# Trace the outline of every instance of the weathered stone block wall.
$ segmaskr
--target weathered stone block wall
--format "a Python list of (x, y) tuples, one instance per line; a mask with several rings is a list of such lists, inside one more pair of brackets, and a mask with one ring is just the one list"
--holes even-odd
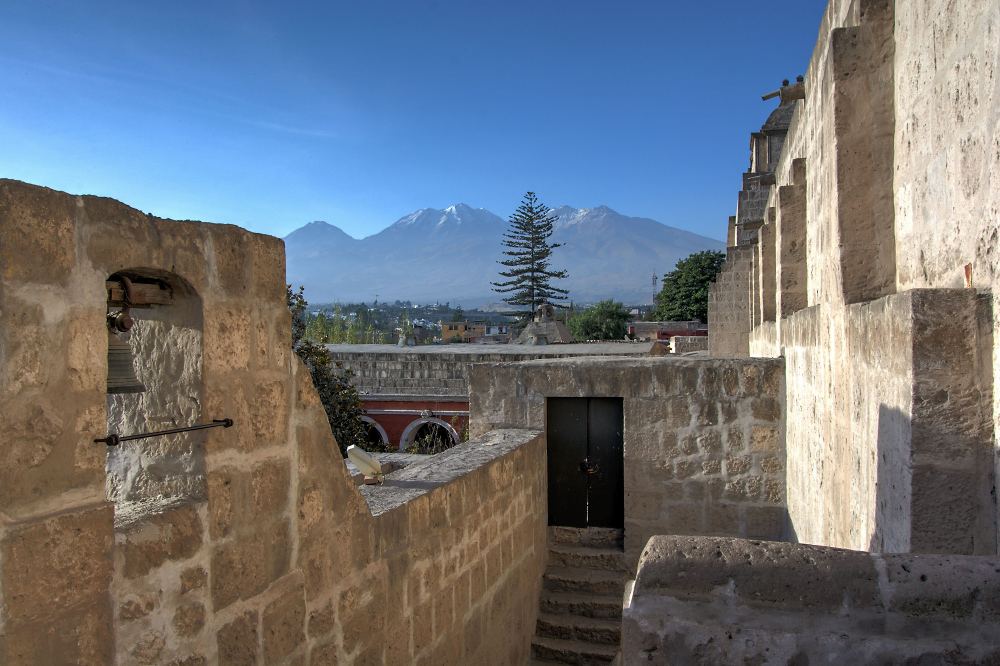
[(780, 342), (777, 337), (777, 323), (772, 321), (770, 322), (764, 322), (752, 329), (749, 335), (749, 340), (750, 356), (754, 357), (773, 358), (781, 356)]
[(636, 579), (623, 612), (623, 664), (707, 663), (724, 665), (833, 663), (866, 665), (897, 664), (989, 664), (1000, 660), (1000, 558), (934, 555), (882, 555), (824, 547), (719, 538), (655, 536), (643, 552)]
[(709, 353), (714, 356), (724, 356), (743, 357), (749, 356), (748, 338), (750, 331), (750, 280), (752, 269), (754, 247), (734, 246), (727, 248), (727, 257), (722, 269), (716, 276), (716, 281), (710, 286), (708, 305), (709, 335)]
[(1000, 29), (1000, 7), (991, 2), (930, 0), (922, 3), (896, 3), (895, 102), (897, 120), (895, 134), (895, 212), (898, 288), (961, 288), (964, 281), (964, 264), (973, 263), (973, 285), (982, 288), (995, 287), (1000, 249), (998, 238), (1000, 202), (998, 136), (1000, 117), (1000, 50), (997, 36)]
[(759, 320), (758, 324), (764, 322), (774, 322), (776, 317), (776, 241), (775, 224), (773, 219), (774, 209), (770, 207), (768, 216), (769, 222), (760, 228), (758, 242), (755, 249), (757, 253), (755, 263), (759, 270), (758, 295), (755, 307), (755, 320)]
[[(282, 241), (232, 227), (152, 218), (111, 199), (79, 197), (5, 179), (0, 182), (0, 560), (0, 664), (99, 663), (148, 664), (257, 663), (526, 663), (547, 550), (544, 441), (534, 432), (514, 433), (456, 447), (450, 455), (477, 460), (477, 466), (427, 474), (406, 486), (404, 499), (373, 513), (371, 501), (351, 482), (310, 377), (290, 348), (290, 315), (286, 306)], [(106, 446), (92, 441), (107, 434), (106, 278), (120, 269), (185, 284), (200, 305), (201, 358), (193, 361), (201, 381), (180, 381), (203, 419), (231, 417), (235, 426), (192, 433), (188, 443), (151, 440), (125, 443), (132, 452), (201, 452), (202, 491), (192, 493), (181, 483), (165, 483), (131, 501), (105, 502)], [(140, 427), (130, 414), (120, 427)], [(143, 343), (136, 363), (149, 362)], [(389, 492), (390, 483), (365, 493)]]
[[(469, 359), (465, 355), (449, 354), (422, 355), (418, 353), (401, 354), (382, 351), (362, 352), (340, 352), (335, 344), (328, 347), (334, 360), (342, 363), (344, 369), (354, 372), (353, 384), (360, 390), (375, 393), (453, 395), (467, 396), (467, 376)], [(488, 355), (482, 361), (489, 361)]]
[[(916, 287), (958, 287), (963, 283), (959, 247), (975, 247), (974, 233), (989, 216), (984, 198), (967, 200), (976, 222), (949, 218), (960, 153), (964, 164), (985, 164), (987, 148), (968, 138), (1000, 117), (964, 94), (986, 80), (996, 53), (992, 30), (998, 11), (969, 1), (928, 9), (879, 1), (853, 3), (830, 1), (806, 77), (806, 99), (797, 103), (769, 204), (776, 207), (779, 225), (800, 219), (807, 252), (779, 255), (779, 286), (787, 264), (801, 287), (801, 260), (805, 260), (809, 309), (782, 310), (775, 327), (759, 326), (750, 333), (751, 354), (787, 356), (788, 390), (788, 505), (794, 537), (806, 542), (877, 551), (996, 553), (996, 499), (986, 498), (996, 479), (993, 433), (998, 405), (985, 409), (995, 379), (992, 325), (976, 292), (954, 293), (944, 289), (877, 297)], [(966, 65), (971, 79), (960, 85), (954, 74)], [(975, 166), (961, 177), (983, 183)], [(945, 173), (946, 145), (953, 145)], [(779, 227), (779, 245), (787, 229)]]
[(895, 122), (893, 103), (894, 10), (895, 0), (866, 0), (852, 4), (858, 16), (842, 27), (830, 32), (829, 88), (835, 148), (837, 231), (841, 293), (846, 303), (867, 301), (895, 292), (895, 243), (893, 219), (893, 137)]
[(227, 468), (211, 474), (209, 503), (165, 505), (119, 525), (116, 534), (115, 586), (117, 663), (164, 663), (193, 654), (209, 663), (274, 663), (309, 658), (311, 663), (526, 663), (546, 552), (543, 442), (536, 432), (489, 433), (489, 437), (463, 444), (422, 465), (412, 465), (379, 486), (354, 488), (337, 453), (310, 429), (299, 428), (299, 498), (289, 514), (291, 470), (275, 459), (243, 470)]
[[(997, 36), (1000, 31), (1000, 6), (971, 0), (951, 3), (936, 0), (922, 3), (898, 3), (896, 12), (895, 97), (896, 115), (894, 192), (898, 289), (963, 287), (965, 264), (972, 264), (972, 287), (993, 291), (994, 331), (1000, 329), (1000, 165), (1000, 50)], [(993, 347), (993, 384), (1000, 380), (1000, 347)], [(1000, 431), (1000, 396), (994, 396), (993, 417), (995, 432)], [(1000, 345), (1000, 337), (994, 333), (994, 345)]]
[[(786, 355), (788, 391), (788, 510), (795, 540), (879, 552), (945, 552), (971, 554), (996, 553), (996, 503), (993, 497), (992, 358), (991, 306), (972, 290), (915, 290), (852, 306), (836, 317), (823, 305), (802, 310), (783, 322), (781, 342)], [(829, 330), (844, 327), (845, 345), (829, 348)], [(823, 443), (819, 445), (796, 445), (792, 442)]]
[(659, 357), (640, 359), (591, 358), (529, 361), (513, 364), (474, 365), (470, 373), (470, 426), (473, 437), (496, 428), (517, 427), (544, 428), (546, 397), (623, 397), (624, 403), (625, 541), (626, 561), (633, 567), (645, 543), (653, 534), (712, 534), (781, 540), (785, 535), (785, 482), (783, 361), (776, 359), (739, 360)]
[(451, 395), (464, 397), (468, 396), (468, 371), (472, 363), (499, 363), (543, 357), (550, 358), (577, 356), (587, 353), (594, 355), (610, 354), (644, 356), (649, 352), (649, 346), (616, 344), (595, 345), (575, 344), (571, 345), (546, 345), (543, 350), (523, 345), (503, 345), (502, 351), (489, 351), (489, 346), (474, 346), (473, 350), (445, 351), (440, 347), (402, 351), (386, 350), (385, 345), (351, 345), (349, 350), (343, 345), (327, 345), (332, 359), (354, 373), (352, 383), (362, 392), (406, 395)]
[(807, 306), (806, 206), (806, 167), (804, 158), (798, 158), (792, 161), (791, 175), (792, 184), (772, 189), (772, 198), (776, 213), (775, 227), (776, 233), (776, 301), (777, 319), (788, 316)]
[(670, 340), (672, 352), (676, 354), (680, 354), (698, 351), (708, 351), (708, 336), (672, 336)]
[[(805, 78), (805, 100), (797, 102), (766, 205), (770, 214), (760, 232), (759, 274), (750, 287), (760, 301), (760, 314), (752, 313), (751, 325), (771, 319), (772, 289), (777, 288), (777, 313), (784, 317), (804, 307), (822, 303), (844, 304), (870, 300), (894, 292), (896, 247), (893, 221), (893, 134), (895, 126), (893, 99), (894, 61), (894, 9), (892, 0), (830, 0), (819, 29), (819, 35)], [(770, 260), (776, 249), (777, 262), (772, 266)], [(808, 189), (805, 182), (806, 166), (809, 172)]]

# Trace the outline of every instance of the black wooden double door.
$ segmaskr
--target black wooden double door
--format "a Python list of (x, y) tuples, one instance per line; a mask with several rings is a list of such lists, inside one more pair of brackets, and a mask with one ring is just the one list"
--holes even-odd
[(622, 528), (624, 520), (623, 436), (623, 398), (548, 398), (546, 410), (548, 466), (548, 493), (549, 525), (577, 527), (599, 527)]

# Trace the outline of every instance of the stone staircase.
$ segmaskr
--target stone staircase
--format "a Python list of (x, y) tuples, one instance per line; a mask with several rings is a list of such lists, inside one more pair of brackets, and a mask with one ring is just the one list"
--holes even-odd
[(623, 565), (622, 530), (602, 528), (583, 528), (549, 527), (549, 563), (544, 578), (535, 637), (532, 643), (532, 666), (567, 664), (586, 666), (617, 663), (621, 640), (622, 596), (629, 576)]

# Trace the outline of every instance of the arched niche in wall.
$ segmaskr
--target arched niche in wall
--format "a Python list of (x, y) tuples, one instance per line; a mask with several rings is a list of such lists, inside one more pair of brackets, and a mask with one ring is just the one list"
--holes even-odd
[(459, 444), (461, 440), (457, 431), (447, 422), (439, 418), (433, 417), (422, 417), (411, 422), (406, 428), (401, 436), (398, 450), (403, 451), (414, 444), (418, 439), (429, 434), (433, 436), (435, 431), (447, 433), (450, 437), (452, 441), (452, 446)]
[(368, 425), (367, 436), (367, 442), (373, 444), (388, 444), (388, 437), (384, 428), (372, 418), (363, 414), (360, 419)]
[[(107, 426), (109, 434), (129, 435), (202, 424), (203, 390), (202, 376), (203, 314), (201, 299), (188, 282), (169, 272), (132, 267), (108, 277), (108, 285), (114, 285), (116, 276), (127, 276), (138, 293), (150, 295), (146, 303), (132, 308), (130, 313), (134, 323), (128, 332), (113, 334), (130, 346), (136, 378), (146, 387), (144, 392), (107, 394)], [(118, 503), (133, 503), (164, 497), (204, 498), (205, 493), (204, 430), (129, 441), (108, 449), (106, 465), (106, 488), (108, 500)], [(109, 300), (109, 312), (122, 309)]]

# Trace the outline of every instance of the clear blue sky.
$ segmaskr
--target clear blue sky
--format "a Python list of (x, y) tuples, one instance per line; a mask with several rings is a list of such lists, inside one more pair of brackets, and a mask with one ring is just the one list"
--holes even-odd
[(776, 101), (761, 102), (760, 95), (805, 72), (826, 2), (818, 0), (705, 2), (513, 0), (308, 2), (50, 2), (0, 2), (0, 175), (71, 192), (110, 196), (156, 216), (230, 223), (279, 237), (312, 220), (326, 220), (356, 237), (368, 236), (416, 209), (466, 203), (508, 217), (529, 189), (546, 204), (610, 208), (722, 239), (748, 160), (749, 133), (761, 125)]

